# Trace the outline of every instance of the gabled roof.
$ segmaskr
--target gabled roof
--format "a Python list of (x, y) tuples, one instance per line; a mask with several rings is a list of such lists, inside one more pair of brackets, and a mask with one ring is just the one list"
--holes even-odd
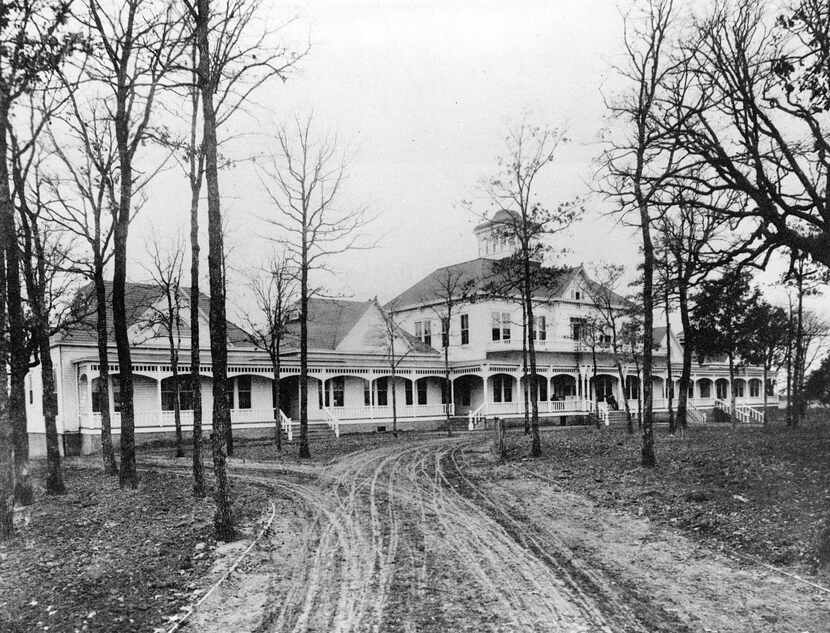
[[(507, 277), (500, 267), (500, 260), (485, 258), (478, 258), (469, 261), (440, 268), (429, 274), (386, 304), (385, 308), (398, 310), (407, 309), (417, 305), (435, 302), (442, 294), (442, 286), (449, 274), (458, 279), (457, 286), (469, 283), (471, 292), (479, 294), (484, 293), (491, 286), (497, 286)], [(543, 287), (537, 288), (538, 294), (552, 298), (559, 297), (581, 268), (564, 268), (560, 269), (546, 268)]]
[[(373, 303), (369, 301), (356, 301), (313, 297), (308, 300), (308, 336), (307, 340), (309, 349), (328, 350), (335, 350), (343, 339), (352, 329)], [(288, 337), (290, 342), (298, 345), (300, 330), (300, 320), (296, 319), (288, 324)]]
[[(128, 328), (137, 325), (147, 324), (148, 310), (163, 297), (162, 290), (154, 284), (128, 282), (125, 287), (125, 310)], [(86, 341), (97, 339), (95, 310), (96, 306), (94, 285), (91, 281), (79, 290), (76, 299), (79, 305), (89, 306), (89, 312), (81, 322), (72, 327), (62, 335), (61, 340), (65, 341), (69, 340)], [(112, 302), (112, 281), (104, 281), (107, 300), (107, 323), (109, 340), (114, 342)], [(229, 343), (247, 342), (248, 338), (247, 333), (234, 323), (227, 321), (227, 334)], [(206, 316), (209, 312), (210, 299), (206, 294), (199, 292), (199, 308)], [(180, 290), (184, 305), (189, 305), (190, 289), (183, 286)], [(189, 322), (183, 313), (182, 335), (189, 336)]]

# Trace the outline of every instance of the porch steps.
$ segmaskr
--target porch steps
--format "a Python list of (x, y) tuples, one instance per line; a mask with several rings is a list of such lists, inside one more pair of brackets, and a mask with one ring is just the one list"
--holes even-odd
[[(308, 421), (307, 433), (309, 441), (324, 439), (335, 439), (335, 433), (327, 423), (323, 422)], [(299, 442), (300, 434), (300, 422), (292, 420), (291, 424), (294, 443)], [(288, 441), (287, 433), (283, 430), (283, 440)]]

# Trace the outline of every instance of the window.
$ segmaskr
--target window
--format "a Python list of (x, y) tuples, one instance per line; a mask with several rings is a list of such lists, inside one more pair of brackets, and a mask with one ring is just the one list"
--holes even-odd
[(546, 341), (546, 316), (539, 316), (534, 318), (534, 323), (533, 336), (534, 340)]
[(324, 386), (324, 395), (325, 407), (344, 407), (344, 377), (340, 376), (327, 380)]
[(377, 406), (387, 406), (388, 402), (388, 380), (385, 376), (381, 378), (377, 379), (376, 383), (377, 399)]
[(441, 404), (447, 404), (451, 401), (449, 398), (450, 394), (449, 384), (445, 379), (441, 384)]
[(415, 336), (424, 343), (431, 346), (431, 320), (427, 320), (423, 321), (415, 321)]
[(728, 382), (725, 380), (718, 380), (716, 383), (716, 397), (722, 400), (727, 398), (727, 392)]
[[(536, 387), (536, 392), (537, 400), (544, 402), (548, 400), (548, 395), (547, 380), (541, 377), (537, 376), (535, 381)], [(527, 384), (528, 392), (528, 397), (532, 397), (532, 385), (529, 381)]]
[(92, 401), (91, 403), (93, 412), (101, 412), (103, 407), (103, 399), (102, 382), (100, 378), (95, 378), (92, 382)]
[(580, 289), (572, 289), (571, 294), (572, 298), (578, 301), (582, 299), (582, 293)]
[(236, 379), (238, 394), (238, 409), (251, 409), (252, 399), (251, 395), (252, 389), (252, 383), (251, 376), (238, 376)]
[(512, 402), (512, 378), (505, 375), (497, 375), (493, 377), (493, 402)]
[(372, 400), (371, 385), (369, 381), (364, 381), (364, 406), (372, 406)]
[(704, 399), (707, 399), (711, 397), (711, 383), (707, 380), (705, 381), (701, 381), (698, 383), (699, 387), (700, 397)]
[(612, 335), (604, 333), (600, 333), (599, 337), (599, 341), (600, 346), (610, 347), (612, 342)]
[(119, 413), (121, 412), (122, 406), (121, 385), (121, 381), (120, 376), (112, 376), (112, 391), (113, 411)]
[(441, 327), (442, 347), (445, 348), (449, 347), (449, 337), (450, 323), (450, 319), (446, 317), (441, 317)]
[[(163, 411), (171, 411), (175, 410), (176, 394), (176, 381), (172, 376), (161, 380), (161, 407)], [(189, 377), (179, 377), (179, 406), (180, 410), (191, 410), (193, 400)]]
[(427, 379), (421, 379), (417, 381), (417, 401), (418, 405), (427, 405)]
[(508, 341), (511, 339), (511, 330), (510, 326), (511, 322), (510, 313), (506, 312), (494, 312), (491, 314), (492, 324), (492, 340), (495, 341), (501, 340)]
[(570, 320), (571, 338), (574, 340), (581, 340), (584, 338), (586, 325), (586, 319), (579, 317), (571, 317)]
[(744, 397), (745, 393), (745, 384), (743, 380), (738, 380), (733, 383), (733, 387), (734, 393), (736, 397)]
[(461, 343), (463, 345), (469, 344), (469, 315), (463, 313), (460, 317)]
[(413, 405), (413, 393), (412, 382), (409, 380), (405, 380), (405, 405)]

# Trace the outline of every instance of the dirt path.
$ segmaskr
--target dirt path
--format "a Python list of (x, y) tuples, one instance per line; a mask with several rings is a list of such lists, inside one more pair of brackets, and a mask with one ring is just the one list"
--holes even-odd
[(583, 498), (555, 488), (520, 467), (492, 478), (494, 466), (475, 439), (436, 438), (353, 453), (323, 468), (313, 479), (307, 471), (275, 475), (237, 470), (238, 476), (269, 483), (279, 496), (295, 501), (297, 513), (281, 516), (252, 559), (200, 608), (189, 628), (194, 631), (304, 632), (309, 631), (569, 631), (641, 632), (664, 631), (825, 631), (830, 620), (829, 601), (799, 586), (754, 569), (739, 569), (735, 563), (674, 533), (654, 528), (646, 521), (601, 510)]

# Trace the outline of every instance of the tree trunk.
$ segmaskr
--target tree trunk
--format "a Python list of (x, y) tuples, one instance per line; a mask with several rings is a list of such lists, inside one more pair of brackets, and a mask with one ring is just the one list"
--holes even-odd
[(272, 357), (272, 369), (274, 377), (272, 384), (272, 398), (274, 402), (275, 441), (275, 445), (278, 452), (282, 451), (282, 442), (280, 406), (281, 393), (280, 392), (280, 369), (279, 346), (277, 344), (277, 351)]
[(46, 491), (50, 494), (65, 494), (66, 491), (62, 475), (59, 442), (56, 423), (57, 407), (57, 397), (55, 388), (54, 369), (51, 357), (47, 322), (44, 315), (40, 315), (38, 327), (38, 334), (41, 359), (41, 374), (43, 387), (42, 402), (46, 434), (47, 462)]
[(13, 535), (14, 497), (15, 487), (15, 468), (13, 434), (9, 416), (7, 384), (8, 379), (7, 368), (8, 353), (6, 331), (5, 333), (6, 313), (5, 243), (0, 239), (0, 542), (10, 539)]
[(629, 434), (633, 434), (633, 422), (626, 390), (626, 383), (622, 365), (618, 349), (616, 330), (616, 326), (612, 324), (612, 347), (621, 387), (622, 396), (627, 423), (627, 430)]
[(522, 351), (523, 373), (523, 390), (522, 388), (523, 400), (524, 434), (526, 435), (530, 434), (529, 406), (528, 387), (528, 363), (527, 340), (527, 323), (526, 310), (524, 296), (522, 296)]
[(225, 308), (225, 288), (223, 270), (224, 253), (223, 234), (218, 176), (218, 155), (215, 112), (213, 102), (215, 86), (212, 80), (212, 73), (208, 31), (210, 11), (209, 0), (198, 0), (196, 29), (199, 54), (198, 74), (202, 100), (203, 124), (203, 145), (205, 157), (205, 181), (207, 186), (209, 251), (208, 259), (210, 295), (209, 325), (212, 366), (213, 418), (211, 440), (215, 483), (214, 496), (216, 508), (214, 518), (214, 527), (217, 540), (229, 541), (234, 537), (234, 533), (229, 480), (227, 474), (227, 434), (230, 421), (227, 394), (227, 326)]
[(107, 304), (106, 289), (103, 276), (103, 262), (96, 258), (93, 284), (95, 288), (96, 298), (96, 320), (97, 348), (99, 367), (99, 381), (102, 455), (104, 470), (105, 474), (113, 476), (118, 474), (118, 466), (116, 462), (114, 449), (112, 441), (110, 407), (109, 378), (107, 316), (106, 310)]
[(734, 384), (734, 358), (731, 351), (728, 355), (730, 386), (729, 384), (730, 408), (730, 412), (729, 410), (731, 424), (734, 427), (736, 423), (736, 400)]
[(0, 96), (0, 234), (5, 242), (6, 295), (5, 300), (8, 323), (10, 382), (7, 409), (13, 436), (15, 468), (15, 502), (20, 505), (31, 505), (34, 501), (30, 476), (28, 434), (25, 406), (25, 377), (29, 369), (25, 335), (20, 280), (19, 250), (14, 215), (15, 211), (9, 185), (7, 128), (9, 121), (9, 105), (7, 100)]
[(769, 366), (769, 362), (765, 357), (763, 368), (763, 381), (762, 385), (763, 395), (763, 414), (762, 423), (765, 427), (767, 423), (767, 410), (768, 402), (767, 385)]
[(680, 393), (678, 398), (677, 415), (677, 423), (682, 431), (688, 427), (687, 411), (688, 394), (691, 376), (693, 337), (688, 307), (688, 288), (685, 279), (679, 279), (678, 284), (680, 313), (684, 336), (682, 366), (680, 382)]
[(308, 316), (308, 250), (306, 217), (304, 212), (303, 221), (303, 229), (301, 249), (301, 282), (300, 315), (300, 431), (299, 458), (309, 458), (310, 454), (308, 442), (308, 390), (307, 386), (308, 364), (307, 338), (308, 334), (307, 322)]
[(650, 233), (650, 220), (647, 207), (644, 201), (638, 182), (636, 186), (639, 206), (644, 258), (643, 267), (643, 296), (644, 312), (642, 389), (643, 395), (642, 436), (641, 463), (644, 467), (656, 467), (656, 460), (654, 450), (653, 414), (652, 371), (653, 361), (653, 289), (654, 257), (653, 246)]
[(794, 406), (793, 417), (793, 426), (797, 426), (803, 419), (805, 412), (805, 404), (803, 398), (804, 368), (806, 352), (804, 348), (803, 315), (803, 298), (804, 294), (803, 281), (803, 269), (799, 268), (797, 288), (798, 295), (797, 302), (795, 344), (794, 381), (793, 392), (793, 402)]
[(788, 317), (787, 339), (786, 362), (786, 372), (787, 380), (786, 391), (787, 395), (786, 416), (786, 426), (793, 426), (792, 377), (792, 350), (793, 346), (792, 325), (793, 320), (791, 300), (788, 295)]
[(669, 419), (669, 433), (674, 434), (676, 430), (675, 420), (673, 406), (673, 394), (674, 388), (672, 367), (671, 344), (671, 335), (669, 313), (669, 295), (667, 287), (665, 293), (665, 316), (666, 326), (667, 348), (666, 362), (667, 364), (667, 375), (666, 390)]
[(447, 323), (446, 341), (447, 345), (444, 348), (444, 373), (445, 381), (444, 386), (446, 403), (444, 404), (448, 437), (452, 437), (451, 406), (450, 397), (451, 393), (450, 384), (450, 370), (448, 354), (449, 344), (449, 329), (451, 326), (451, 317), (452, 311), (448, 308), (447, 317), (448, 325)]
[(176, 439), (176, 458), (183, 457), (184, 453), (181, 420), (180, 391), (178, 367), (178, 352), (171, 333), (170, 340), (170, 355), (172, 376), (174, 383), (174, 420)]
[[(190, 279), (190, 308), (189, 313), (191, 342), (190, 347), (190, 377), (192, 385), (193, 413), (192, 439), (193, 449), (192, 461), (193, 479), (193, 495), (198, 498), (206, 495), (202, 454), (202, 400), (200, 366), (200, 320), (199, 304), (200, 300), (199, 285), (200, 252), (199, 237), (199, 199), (202, 181), (203, 151), (197, 147), (197, 124), (199, 100), (199, 91), (197, 85), (193, 85), (191, 94), (190, 173), (191, 198), (190, 205), (190, 232), (191, 254)], [(195, 41), (190, 55), (195, 69), (197, 55)], [(198, 76), (194, 76), (194, 84), (198, 84)]]
[[(531, 429), (532, 443), (531, 456), (536, 457), (541, 456), (541, 446), (539, 426), (538, 407), (538, 386), (535, 379), (537, 371), (535, 349), (535, 342), (532, 335), (527, 337), (531, 385), (530, 391), (531, 409)], [(529, 324), (533, 323), (532, 291), (530, 281), (530, 258), (525, 254), (524, 261), (524, 281), (526, 313), (526, 319)]]

